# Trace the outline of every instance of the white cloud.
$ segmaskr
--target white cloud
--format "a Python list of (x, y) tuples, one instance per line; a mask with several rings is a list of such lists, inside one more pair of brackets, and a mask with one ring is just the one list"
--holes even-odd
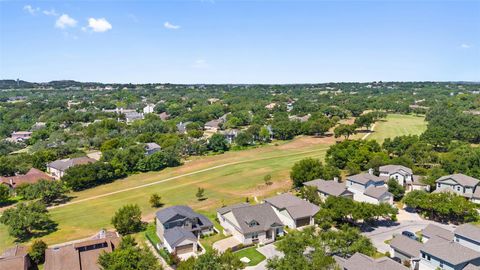
[(200, 69), (205, 69), (210, 67), (210, 66), (205, 59), (197, 59), (192, 65), (191, 67), (193, 68)]
[(172, 29), (175, 30), (180, 28), (180, 26), (178, 25), (171, 24), (171, 23), (167, 21), (167, 22), (164, 23), (164, 27), (168, 29)]
[(64, 29), (68, 27), (75, 27), (77, 23), (77, 21), (66, 14), (63, 14), (56, 20), (55, 27), (62, 29)]
[(468, 49), (472, 47), (473, 47), (473, 46), (469, 44), (464, 43), (460, 45), (460, 48), (464, 49)]
[(89, 27), (95, 32), (105, 32), (111, 29), (112, 29), (112, 25), (104, 18), (94, 19), (96, 18), (89, 18), (88, 21), (88, 27)]
[(51, 10), (44, 10), (41, 12), (45, 15), (50, 16), (55, 16), (55, 17), (59, 15), (54, 9), (49, 9)]
[(41, 9), (37, 8), (34, 8), (30, 5), (26, 5), (23, 7), (23, 11), (24, 10), (32, 15), (33, 15)]

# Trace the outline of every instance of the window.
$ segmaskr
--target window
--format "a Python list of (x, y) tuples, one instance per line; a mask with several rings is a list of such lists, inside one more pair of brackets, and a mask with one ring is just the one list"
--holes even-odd
[(460, 191), (460, 186), (457, 186), (457, 191)]
[(252, 233), (252, 240), (258, 240), (258, 233)]
[(431, 258), (430, 255), (427, 255), (427, 260), (429, 260), (430, 262)]
[(440, 268), (442, 268), (442, 270), (444, 266), (442, 261), (441, 263), (440, 261), (440, 265), (439, 263)]

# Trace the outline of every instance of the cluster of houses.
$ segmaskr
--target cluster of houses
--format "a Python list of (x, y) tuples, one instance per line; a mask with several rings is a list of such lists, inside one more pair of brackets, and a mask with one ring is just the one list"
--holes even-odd
[(402, 262), (413, 270), (434, 270), (438, 269), (459, 270), (467, 270), (480, 269), (480, 228), (470, 224), (464, 224), (457, 227), (453, 232), (449, 230), (436, 225), (431, 224), (421, 231), (421, 239), (413, 239), (403, 235), (398, 235), (394, 237), (390, 243), (390, 256)]
[[(81, 240), (59, 245), (52, 246), (45, 250), (45, 257), (44, 270), (101, 270), (97, 262), (99, 255), (103, 252), (111, 252), (117, 248), (120, 242), (120, 237), (118, 233), (109, 231), (101, 230), (99, 233), (88, 239)], [(32, 269), (33, 264), (28, 254), (28, 249), (24, 246), (18, 245), (5, 251), (0, 257), (0, 269), (5, 270), (25, 270)]]

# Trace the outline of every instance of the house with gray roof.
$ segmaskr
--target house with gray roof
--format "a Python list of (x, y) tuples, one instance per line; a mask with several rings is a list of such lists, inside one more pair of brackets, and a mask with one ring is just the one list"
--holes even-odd
[(282, 236), (284, 233), (283, 229), (284, 225), (273, 209), (270, 204), (264, 203), (262, 204), (253, 205), (245, 204), (240, 204), (224, 207), (217, 210), (217, 217), (221, 225), (224, 229), (224, 234), (231, 235), (241, 243), (245, 245), (254, 244), (258, 243), (263, 244), (274, 242), (277, 236)]
[(368, 173), (362, 173), (354, 175), (348, 176), (346, 180), (346, 186), (349, 191), (353, 193), (353, 198), (355, 201), (366, 202), (374, 204), (378, 204), (383, 203), (393, 204), (393, 196), (388, 190), (386, 182), (388, 179), (388, 177), (380, 177), (373, 174), (373, 169), (370, 169)]
[(144, 115), (143, 113), (139, 113), (135, 111), (131, 112), (127, 112), (125, 113), (125, 117), (126, 123), (131, 123), (137, 120), (139, 120), (144, 119)]
[(421, 231), (422, 237), (422, 242), (424, 243), (428, 241), (430, 239), (436, 236), (442, 237), (442, 238), (450, 240), (453, 240), (453, 233), (449, 230), (433, 224), (430, 224)]
[(397, 235), (390, 241), (390, 255), (392, 258), (396, 258), (400, 259), (402, 263), (408, 262), (412, 269), (418, 269), (418, 266), (420, 258), (420, 250), (423, 245), (423, 243), (405, 236), (403, 235)]
[(192, 122), (179, 122), (181, 123), (176, 124), (177, 130), (180, 134), (184, 134), (187, 133), (187, 125), (191, 123)]
[(393, 179), (397, 181), (401, 186), (405, 187), (406, 191), (420, 190), (424, 190), (429, 191), (429, 185), (424, 184), (421, 180), (422, 176), (414, 175), (411, 169), (402, 165), (386, 165), (379, 167), (379, 176), (384, 177), (388, 179)]
[(473, 196), (477, 187), (480, 182), (480, 180), (463, 174), (453, 174), (444, 176), (443, 176), (436, 180), (436, 188), (435, 193), (442, 192), (453, 192), (461, 196), (463, 196), (471, 200)]
[(312, 225), (314, 224), (314, 215), (319, 212), (320, 208), (316, 205), (289, 193), (285, 193), (269, 198), (265, 199), (265, 203), (271, 205), (274, 211), (280, 219), (284, 225), (294, 229)]
[(471, 249), (457, 242), (437, 236), (435, 236), (427, 241), (420, 250), (421, 258), (419, 265), (419, 270), (432, 270), (439, 269), (458, 270), (462, 270), (470, 264), (479, 267), (480, 265), (480, 252)]
[(145, 155), (150, 155), (161, 150), (161, 147), (156, 143), (152, 142), (150, 143), (146, 143), (145, 146)]
[(58, 160), (52, 162), (47, 164), (47, 173), (57, 180), (63, 177), (66, 171), (70, 168), (79, 165), (81, 165), (98, 162), (95, 159), (87, 157), (79, 157), (77, 158), (70, 158)]
[(480, 227), (470, 224), (462, 224), (456, 228), (453, 234), (454, 236), (454, 241), (462, 245), (474, 250), (478, 252), (480, 252)]
[(226, 122), (228, 114), (225, 114), (217, 119), (216, 119), (209, 121), (204, 124), (204, 129), (207, 130), (215, 131), (216, 132), (219, 128), (220, 130), (220, 125)]
[(306, 186), (308, 186), (315, 187), (321, 199), (324, 200), (329, 196), (339, 197), (345, 197), (353, 199), (353, 193), (347, 189), (345, 183), (340, 183), (337, 178), (332, 181), (328, 181), (320, 179), (310, 181), (302, 183)]
[(387, 257), (383, 257), (378, 259), (375, 259), (360, 253), (356, 253), (346, 260), (346, 258), (342, 258), (338, 256), (334, 256), (334, 259), (337, 265), (343, 270), (410, 270), (407, 267)]
[(177, 205), (162, 209), (156, 212), (156, 233), (162, 242), (164, 247), (171, 253), (175, 254), (183, 259), (187, 259), (188, 257), (197, 255), (202, 250), (203, 250), (198, 242), (198, 238), (203, 235), (207, 235), (213, 233), (213, 223), (206, 217), (193, 211), (190, 207), (186, 206)]

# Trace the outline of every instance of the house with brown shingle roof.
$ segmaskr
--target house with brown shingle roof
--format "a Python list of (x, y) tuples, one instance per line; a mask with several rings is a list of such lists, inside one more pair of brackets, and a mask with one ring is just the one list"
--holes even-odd
[(104, 252), (109, 253), (116, 249), (120, 241), (118, 233), (114, 232), (110, 232), (102, 230), (90, 239), (65, 245), (48, 248), (45, 253), (45, 261), (44, 270), (100, 270), (100, 267), (97, 262), (100, 254)]
[(7, 185), (11, 190), (13, 190), (20, 185), (25, 184), (33, 184), (43, 179), (46, 180), (54, 180), (54, 178), (44, 172), (39, 170), (35, 168), (31, 168), (26, 174), (21, 174), (13, 176), (4, 177), (0, 177), (0, 183)]
[(32, 265), (30, 258), (28, 254), (28, 249), (24, 246), (15, 245), (15, 247), (8, 249), (2, 254), (0, 256), (0, 270), (25, 270), (29, 269)]

